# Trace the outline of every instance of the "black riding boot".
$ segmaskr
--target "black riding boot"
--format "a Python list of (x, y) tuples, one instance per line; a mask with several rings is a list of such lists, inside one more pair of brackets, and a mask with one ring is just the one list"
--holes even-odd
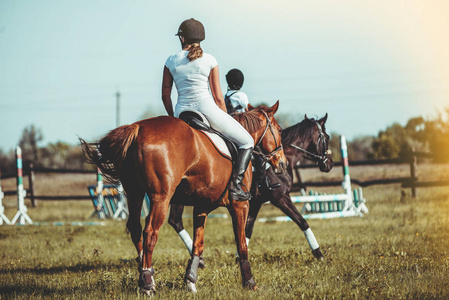
[(260, 188), (264, 189), (273, 190), (276, 188), (280, 187), (280, 183), (278, 182), (272, 184), (270, 180), (267, 175), (266, 168), (266, 164), (267, 162), (263, 160), (260, 156), (256, 156), (254, 160), (255, 171), (258, 184)]
[(247, 149), (239, 149), (238, 156), (233, 168), (232, 176), (229, 189), (229, 199), (232, 200), (245, 201), (250, 199), (250, 191), (243, 191), (242, 189), (244, 174), (249, 164), (253, 150), (253, 148), (249, 148)]

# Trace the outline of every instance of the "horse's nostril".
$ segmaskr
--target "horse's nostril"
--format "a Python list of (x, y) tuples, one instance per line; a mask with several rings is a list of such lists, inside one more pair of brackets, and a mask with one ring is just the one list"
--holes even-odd
[(280, 171), (281, 173), (285, 172), (286, 168), (286, 164), (282, 159), (279, 164), (280, 166)]

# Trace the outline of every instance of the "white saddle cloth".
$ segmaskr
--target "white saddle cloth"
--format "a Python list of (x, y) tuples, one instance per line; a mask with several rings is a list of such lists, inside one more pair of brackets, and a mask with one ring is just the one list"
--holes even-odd
[[(214, 145), (217, 150), (222, 154), (227, 156), (231, 159), (231, 154), (224, 140), (218, 135), (217, 134), (200, 130), (200, 131), (204, 133)], [(201, 112), (192, 109), (189, 111), (191, 111), (199, 115), (202, 119), (202, 121), (210, 127), (210, 124), (206, 118)]]

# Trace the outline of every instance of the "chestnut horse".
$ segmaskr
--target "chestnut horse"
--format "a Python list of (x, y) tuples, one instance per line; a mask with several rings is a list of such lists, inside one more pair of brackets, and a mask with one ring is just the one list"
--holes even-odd
[[(254, 181), (252, 192), (252, 198), (250, 202), (250, 208), (245, 231), (248, 245), (251, 237), (257, 216), (261, 207), (265, 202), (269, 201), (295, 222), (304, 234), (309, 243), (313, 256), (320, 260), (324, 257), (322, 254), (317, 241), (307, 222), (302, 216), (293, 203), (290, 196), (290, 192), (293, 184), (293, 176), (294, 166), (304, 157), (317, 163), (319, 168), (323, 172), (329, 172), (333, 167), (333, 162), (331, 156), (331, 152), (328, 148), (329, 136), (326, 132), (325, 124), (327, 119), (327, 113), (324, 117), (318, 120), (305, 116), (304, 120), (282, 131), (282, 142), (285, 155), (289, 163), (286, 172), (277, 175), (270, 167), (267, 171), (265, 175), (271, 183), (277, 183), (281, 185), (277, 188), (271, 189), (263, 185), (259, 188)], [(169, 218), (168, 222), (181, 237), (189, 251), (191, 251), (191, 240), (188, 234), (184, 229), (182, 220), (183, 206), (178, 204), (172, 204), (170, 210)], [(200, 261), (200, 267), (205, 266), (201, 256)]]
[[(101, 139), (99, 143), (99, 151), (90, 148), (84, 140), (80, 139), (84, 153), (88, 161), (97, 165), (105, 176), (112, 181), (121, 182), (127, 194), (129, 214), (127, 226), (140, 259), (139, 287), (141, 292), (150, 295), (155, 291), (152, 262), (153, 251), (157, 241), (159, 230), (167, 216), (170, 203), (176, 203), (194, 206), (194, 237), (192, 257), (187, 266), (185, 281), (191, 291), (196, 292), (197, 271), (199, 260), (204, 248), (204, 233), (207, 216), (212, 211), (220, 206), (226, 206), (232, 218), (235, 238), (239, 255), (243, 286), (253, 290), (257, 288), (251, 273), (245, 236), (245, 226), (249, 208), (249, 201), (232, 201), (228, 199), (227, 185), (232, 171), (232, 161), (218, 152), (204, 133), (192, 128), (180, 119), (166, 116), (161, 116), (118, 127)], [(279, 101), (272, 107), (259, 107), (234, 117), (250, 133), (258, 147), (270, 157), (270, 164), (282, 173), (286, 162), (280, 141), (281, 137), (280, 128), (273, 116), (279, 107)], [(142, 228), (140, 222), (141, 210), (145, 192), (150, 200), (150, 211), (146, 219), (142, 238)], [(251, 188), (252, 174), (250, 165), (245, 174), (244, 183), (247, 188)]]

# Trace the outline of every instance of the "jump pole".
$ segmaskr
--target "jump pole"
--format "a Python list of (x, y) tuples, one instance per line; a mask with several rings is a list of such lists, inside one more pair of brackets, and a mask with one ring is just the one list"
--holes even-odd
[(22, 151), (19, 145), (16, 149), (17, 172), (17, 190), (18, 206), (18, 210), (11, 222), (12, 226), (18, 221), (18, 225), (24, 225), (28, 222), (29, 224), (33, 224), (32, 220), (27, 214), (27, 208), (24, 202), (24, 197), (25, 199), (26, 192), (23, 187), (23, 182), (22, 159)]
[(11, 223), (4, 213), (4, 207), (2, 203), (4, 197), (4, 193), (1, 188), (1, 168), (0, 171), (0, 225), (3, 225), (3, 223), (10, 225)]

